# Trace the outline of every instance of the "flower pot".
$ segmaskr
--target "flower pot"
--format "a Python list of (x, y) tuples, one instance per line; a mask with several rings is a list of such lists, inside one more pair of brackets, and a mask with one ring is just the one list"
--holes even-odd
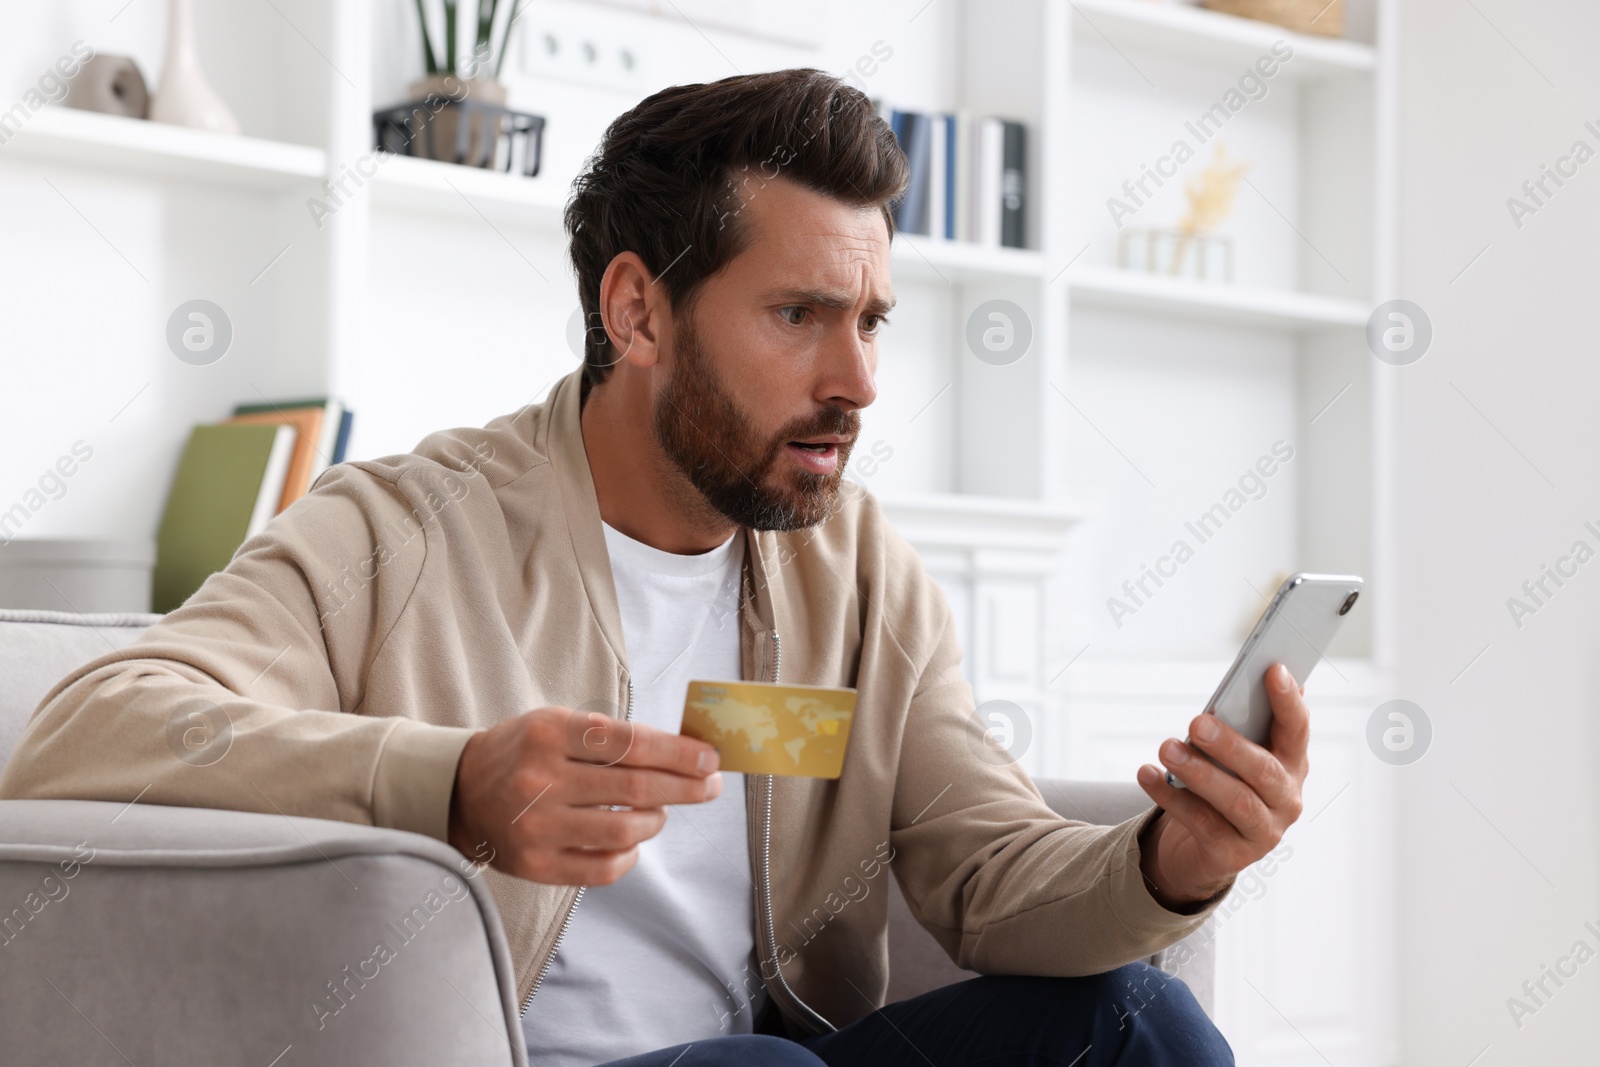
[(488, 78), (463, 79), (451, 74), (434, 74), (412, 83), (408, 88), (414, 104), (409, 133), (417, 144), (413, 154), (445, 162), (493, 169), (501, 133), (500, 111), (478, 110), (476, 104), (504, 108), (508, 92), (503, 84)]

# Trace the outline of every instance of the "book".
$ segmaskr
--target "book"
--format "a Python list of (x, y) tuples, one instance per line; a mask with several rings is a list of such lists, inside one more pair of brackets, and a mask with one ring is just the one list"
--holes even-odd
[(974, 121), (973, 144), (973, 164), (971, 188), (972, 240), (977, 244), (997, 246), (1001, 240), (1002, 193), (1001, 188), (1004, 132), (1001, 120), (991, 117), (980, 117)]
[(973, 171), (973, 117), (968, 109), (959, 109), (952, 118), (954, 149), (952, 153), (952, 170), (957, 177), (952, 181), (950, 193), (954, 218), (953, 238), (959, 241), (972, 241), (971, 200), (968, 189)]
[(905, 193), (895, 206), (894, 215), (897, 231), (915, 234), (929, 234), (929, 194), (931, 159), (931, 121), (926, 114), (907, 111), (896, 111), (893, 126), (909, 165), (909, 181)]
[(947, 114), (939, 117), (944, 131), (942, 142), (944, 149), (942, 164), (944, 173), (943, 197), (941, 202), (944, 233), (944, 239), (956, 240), (956, 212), (958, 181), (957, 154), (957, 123), (955, 114)]
[(198, 425), (191, 431), (168, 495), (157, 536), (157, 551), (152, 583), (152, 611), (166, 613), (178, 607), (200, 587), (209, 575), (226, 567), (241, 544), (265, 528), (277, 510), (298, 434), (293, 424), (255, 424)]
[(1026, 198), (1025, 175), (1025, 128), (1020, 122), (1002, 121), (1002, 172), (1000, 182), (1000, 244), (1005, 247), (1025, 248), (1024, 217)]
[(897, 232), (926, 235), (942, 240), (964, 241), (982, 245), (1026, 248), (1027, 200), (1027, 130), (1022, 123), (993, 116), (974, 116), (965, 108), (946, 114), (929, 114), (893, 108), (879, 102), (877, 111), (890, 127), (908, 162), (907, 190), (891, 207)]
[(340, 431), (345, 429), (345, 408), (343, 402), (330, 396), (235, 405), (234, 416), (274, 413), (287, 414), (302, 409), (316, 409), (322, 412), (320, 428), (312, 438), (309, 453), (311, 462), (303, 489), (286, 496), (282, 506), (286, 508), (308, 490), (327, 467), (344, 459), (340, 450)]
[(324, 467), (317, 453), (317, 444), (321, 440), (325, 415), (322, 407), (297, 407), (239, 414), (226, 421), (230, 424), (251, 425), (288, 424), (297, 430), (296, 442), (275, 513), (281, 512), (308, 492), (319, 466)]
[(353, 421), (353, 412), (346, 407), (341, 413), (338, 431), (331, 463), (337, 464), (345, 461), (348, 443)]

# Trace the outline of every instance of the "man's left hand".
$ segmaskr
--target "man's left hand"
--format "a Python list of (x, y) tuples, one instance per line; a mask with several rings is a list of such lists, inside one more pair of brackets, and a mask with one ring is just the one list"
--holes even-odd
[[(1141, 834), (1141, 869), (1154, 898), (1170, 910), (1185, 911), (1225, 890), (1239, 872), (1271, 851), (1302, 812), (1302, 786), (1308, 772), (1309, 709), (1287, 668), (1277, 663), (1267, 672), (1266, 683), (1274, 715), (1267, 748), (1249, 741), (1215, 715), (1201, 714), (1191, 723), (1189, 745), (1171, 738), (1160, 749), (1161, 762), (1186, 784), (1186, 790), (1169, 785), (1161, 768), (1146, 764), (1138, 770), (1138, 783), (1163, 811)], [(1230, 775), (1198, 754), (1204, 752), (1234, 773)]]

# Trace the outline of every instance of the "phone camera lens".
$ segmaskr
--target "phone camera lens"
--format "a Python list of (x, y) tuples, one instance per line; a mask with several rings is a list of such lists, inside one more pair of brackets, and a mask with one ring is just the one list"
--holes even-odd
[(1338, 613), (1341, 616), (1346, 615), (1351, 609), (1359, 596), (1359, 592), (1351, 592), (1343, 604)]

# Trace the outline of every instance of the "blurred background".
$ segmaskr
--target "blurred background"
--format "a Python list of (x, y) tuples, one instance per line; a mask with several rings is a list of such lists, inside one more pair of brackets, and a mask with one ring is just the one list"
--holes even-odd
[(1308, 687), (1316, 718), (1306, 812), (1277, 862), (1251, 873), (1217, 918), (1217, 1020), (1243, 1063), (1493, 1065), (1591, 1061), (1600, 988), (1594, 729), (1600, 535), (1593, 324), (1600, 117), (1592, 56), (1600, 9), (1570, 0), (1214, 0), (1206, 8), (1161, 0), (815, 0), (540, 0), (459, 6), (459, 32), (446, 34), (444, 4), (385, 0), (8, 0), (0, 9), (0, 441), (0, 606), (77, 611), (168, 610), (330, 464), (410, 450), (430, 430), (482, 423), (534, 401), (577, 363), (583, 328), (560, 223), (567, 188), (612, 118), (662, 86), (792, 66), (824, 68), (862, 89), (896, 130), (914, 170), (892, 255), (897, 307), (849, 476), (878, 495), (949, 594), (962, 628), (968, 675), (996, 741), (1033, 773), (1124, 781), (1199, 709), (1280, 580), (1295, 570), (1364, 574), (1369, 589)]

